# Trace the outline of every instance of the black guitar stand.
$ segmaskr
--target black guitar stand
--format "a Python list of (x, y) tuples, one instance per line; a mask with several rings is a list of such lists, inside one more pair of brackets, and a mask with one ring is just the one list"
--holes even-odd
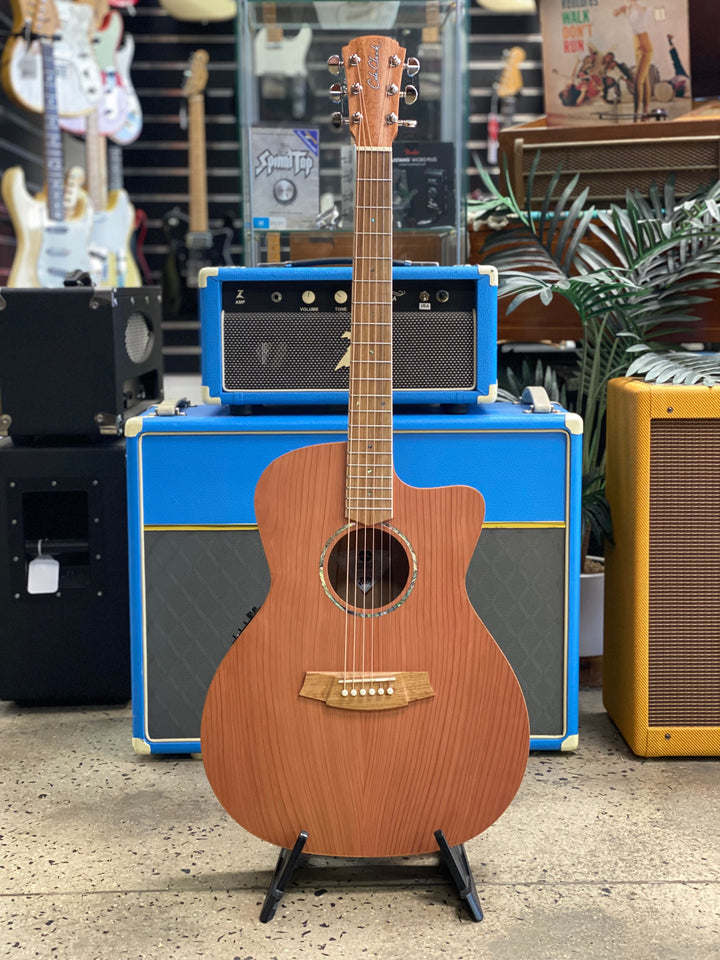
[[(461, 899), (465, 900), (473, 920), (478, 923), (484, 918), (474, 881), (463, 844), (450, 847), (441, 829), (434, 832), (438, 845), (441, 859), (458, 890)], [(260, 919), (264, 924), (273, 918), (286, 887), (297, 867), (308, 835), (307, 831), (300, 831), (292, 849), (282, 848), (279, 855), (275, 870), (260, 913)]]

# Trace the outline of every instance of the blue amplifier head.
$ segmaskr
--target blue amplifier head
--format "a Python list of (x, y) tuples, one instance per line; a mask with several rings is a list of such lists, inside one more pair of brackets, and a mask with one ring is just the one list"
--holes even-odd
[[(273, 266), (204, 268), (199, 275), (203, 397), (205, 402), (238, 405), (347, 404), (351, 338), (352, 266), (320, 266), (290, 264)], [(495, 401), (497, 386), (497, 273), (495, 268), (474, 265), (446, 266), (409, 265), (393, 267), (393, 385), (395, 404), (474, 404)]]

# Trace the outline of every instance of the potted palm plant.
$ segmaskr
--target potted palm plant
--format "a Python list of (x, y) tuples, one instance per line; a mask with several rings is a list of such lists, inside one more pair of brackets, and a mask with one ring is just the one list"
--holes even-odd
[(556, 196), (562, 172), (559, 167), (540, 202), (533, 203), (533, 182), (539, 154), (529, 174), (525, 203), (520, 206), (505, 176), (506, 191), (501, 191), (476, 157), (476, 163), (488, 195), (476, 207), (476, 214), (508, 225), (503, 229), (490, 233), (481, 250), (482, 260), (499, 268), (499, 296), (510, 298), (508, 313), (535, 296), (548, 307), (558, 295), (575, 307), (582, 329), (572, 376), (567, 383), (569, 406), (583, 417), (583, 560), (592, 535), (599, 547), (611, 533), (611, 520), (604, 495), (605, 449), (604, 439), (607, 384), (612, 377), (627, 375), (636, 351), (671, 349), (681, 331), (696, 322), (695, 307), (708, 299), (705, 294), (720, 283), (720, 182), (716, 182), (686, 198), (677, 198), (672, 177), (645, 197), (638, 192), (628, 192), (624, 206), (613, 204), (605, 211), (587, 203), (588, 189), (577, 192), (577, 176)]
[(499, 271), (499, 296), (510, 298), (507, 314), (532, 297), (548, 307), (560, 295), (575, 308), (582, 329), (572, 373), (567, 382), (567, 405), (583, 417), (582, 488), (582, 571), (588, 570), (587, 552), (591, 539), (601, 553), (605, 539), (612, 538), (611, 516), (605, 494), (605, 430), (608, 380), (628, 374), (636, 354), (669, 350), (683, 329), (691, 330), (697, 306), (707, 300), (706, 293), (720, 283), (720, 182), (716, 182), (686, 198), (677, 198), (672, 177), (645, 195), (628, 191), (624, 205), (613, 204), (605, 210), (588, 203), (588, 189), (577, 191), (577, 176), (559, 191), (561, 169), (557, 170), (541, 200), (533, 202), (533, 188), (539, 153), (528, 177), (525, 204), (518, 203), (505, 173), (505, 190), (500, 190), (476, 157), (476, 162), (487, 195), (477, 205), (475, 214), (505, 226), (490, 233), (479, 253), (483, 262), (495, 264)]

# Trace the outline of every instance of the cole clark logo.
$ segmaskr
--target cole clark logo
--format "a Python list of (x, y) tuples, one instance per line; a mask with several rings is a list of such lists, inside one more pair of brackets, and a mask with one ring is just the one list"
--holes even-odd
[(303, 174), (305, 178), (309, 177), (314, 167), (315, 161), (309, 150), (296, 150), (292, 149), (281, 153), (274, 153), (267, 148), (258, 157), (254, 172), (256, 178), (264, 175), (271, 177), (275, 172), (280, 171), (298, 176)]
[(368, 87), (374, 90), (379, 89), (379, 74), (380, 44), (375, 43), (370, 45), (370, 49), (372, 50), (374, 55), (368, 56), (368, 75), (367, 79)]

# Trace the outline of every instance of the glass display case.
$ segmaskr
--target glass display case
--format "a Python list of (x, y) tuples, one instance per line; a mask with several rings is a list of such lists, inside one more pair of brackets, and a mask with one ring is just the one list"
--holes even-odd
[(468, 117), (466, 7), (464, 0), (373, 0), (265, 2), (261, 0), (239, 0), (237, 21), (244, 241), (244, 263), (250, 267), (269, 262), (346, 258), (352, 255), (355, 145), (347, 128), (347, 99), (343, 95), (343, 69), (334, 77), (327, 64), (352, 39), (370, 34), (394, 37), (421, 66), (415, 76), (404, 75), (398, 130), (393, 145), (394, 254), (396, 259), (446, 264), (465, 263), (465, 198), (467, 121)]

